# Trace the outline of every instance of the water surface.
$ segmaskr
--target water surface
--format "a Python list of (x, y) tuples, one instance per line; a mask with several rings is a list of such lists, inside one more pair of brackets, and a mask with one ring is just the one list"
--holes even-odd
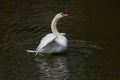
[[(119, 65), (120, 56), (119, 53), (119, 26), (120, 16), (119, 9), (117, 1), (98, 0), (94, 1), (84, 0), (67, 0), (69, 1), (61, 0), (28, 0), (24, 1), (18, 0), (10, 0), (12, 1), (5, 0), (1, 0), (0, 3), (0, 80), (118, 80), (120, 79), (119, 74), (120, 74)], [(58, 28), (60, 32), (65, 32), (69, 41), (69, 46), (68, 50), (64, 53), (58, 54), (47, 55), (43, 57), (39, 56), (40, 57), (35, 57), (33, 53), (27, 53), (26, 50), (29, 49), (35, 49), (38, 45), (42, 37), (51, 32), (50, 25), (51, 21), (55, 15), (60, 12), (65, 12), (69, 14), (69, 16), (60, 20), (58, 24)]]

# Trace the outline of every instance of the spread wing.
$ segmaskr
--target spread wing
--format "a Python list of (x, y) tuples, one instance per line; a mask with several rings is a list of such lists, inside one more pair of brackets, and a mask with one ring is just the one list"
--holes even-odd
[[(51, 33), (49, 34), (48, 34), (44, 37), (42, 39), (40, 42), (40, 43), (37, 48), (36, 50), (36, 54), (34, 55), (36, 55), (43, 50), (44, 47), (48, 45), (46, 44), (48, 44), (55, 40), (57, 36), (55, 34)], [(61, 33), (61, 35), (65, 36), (65, 33)]]
[(37, 48), (36, 51), (36, 56), (38, 53), (39, 52), (48, 44), (53, 41), (55, 41), (53, 40), (57, 37), (52, 33), (48, 34), (44, 37), (42, 39), (40, 42), (40, 43)]

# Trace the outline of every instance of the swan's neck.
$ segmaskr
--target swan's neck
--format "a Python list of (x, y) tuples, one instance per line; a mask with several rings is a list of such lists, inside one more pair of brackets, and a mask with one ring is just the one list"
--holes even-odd
[(60, 34), (57, 29), (57, 22), (58, 22), (60, 18), (55, 17), (52, 21), (51, 25), (51, 29), (53, 33), (57, 36), (60, 35)]

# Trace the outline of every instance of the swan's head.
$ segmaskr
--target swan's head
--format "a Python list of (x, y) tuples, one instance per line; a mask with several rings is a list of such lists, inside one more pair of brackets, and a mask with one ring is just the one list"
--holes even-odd
[(67, 15), (69, 14), (65, 13), (61, 12), (63, 13), (58, 13), (55, 17), (59, 19), (63, 17), (69, 16)]

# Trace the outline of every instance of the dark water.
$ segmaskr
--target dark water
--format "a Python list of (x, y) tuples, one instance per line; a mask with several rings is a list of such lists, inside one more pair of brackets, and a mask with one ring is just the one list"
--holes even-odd
[[(50, 0), (1, 0), (0, 3), (0, 80), (120, 80), (120, 66), (119, 41), (120, 41), (119, 36), (120, 18), (119, 5), (118, 1), (106, 0)], [(51, 21), (55, 15), (60, 12), (65, 12), (69, 14), (69, 17), (64, 18), (58, 23), (58, 27), (59, 31), (65, 32), (69, 41), (69, 49), (64, 53), (56, 55), (55, 54), (51, 55), (47, 55), (43, 57), (35, 57), (33, 53), (27, 53), (26, 50), (29, 49), (35, 49), (43, 36), (51, 31), (50, 26)]]

